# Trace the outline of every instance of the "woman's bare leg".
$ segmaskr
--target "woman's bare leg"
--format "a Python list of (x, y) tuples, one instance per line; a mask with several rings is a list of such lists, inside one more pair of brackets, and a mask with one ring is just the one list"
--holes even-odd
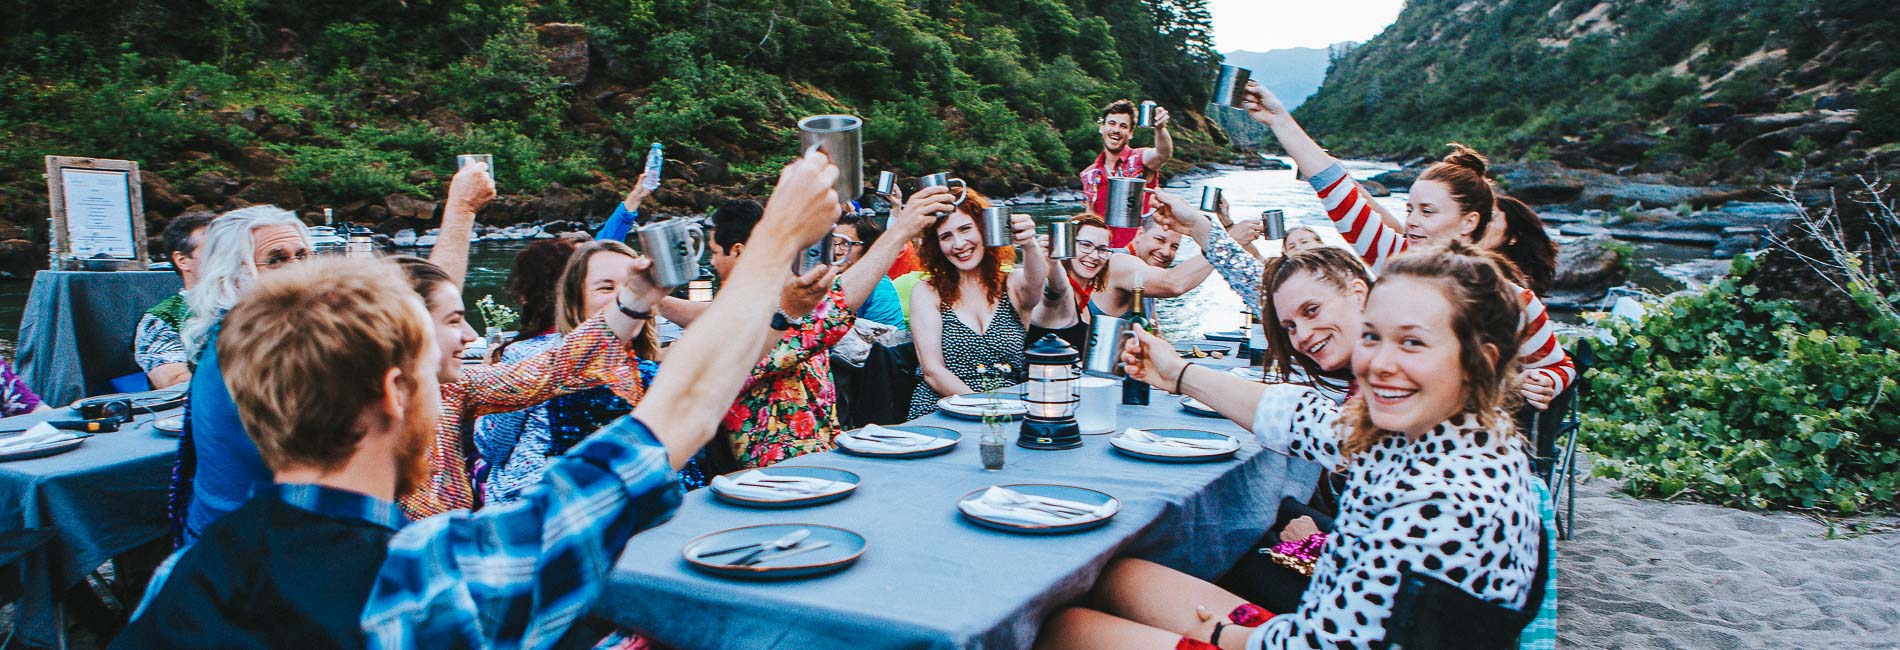
[[(1247, 601), (1210, 583), (1152, 562), (1123, 558), (1111, 563), (1098, 581), (1094, 594), (1095, 605), (1106, 613), (1146, 626), (1203, 641), (1208, 641), (1216, 622), (1226, 622), (1228, 614)], [(1251, 629), (1230, 625), (1222, 634), (1222, 647), (1240, 647)]]
[(1140, 624), (1097, 611), (1081, 608), (1069, 608), (1058, 613), (1043, 625), (1035, 646), (1035, 650), (1174, 650), (1181, 639), (1179, 634)]

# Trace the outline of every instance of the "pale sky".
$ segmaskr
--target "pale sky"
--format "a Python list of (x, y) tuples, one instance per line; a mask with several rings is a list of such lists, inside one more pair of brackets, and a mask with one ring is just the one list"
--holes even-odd
[(1217, 49), (1223, 53), (1238, 50), (1262, 51), (1295, 47), (1322, 47), (1342, 41), (1363, 42), (1380, 32), (1396, 18), (1404, 0), (1210, 0)]

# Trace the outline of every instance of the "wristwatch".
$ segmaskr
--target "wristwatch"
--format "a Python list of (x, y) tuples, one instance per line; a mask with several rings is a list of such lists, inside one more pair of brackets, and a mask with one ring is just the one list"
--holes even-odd
[(781, 310), (774, 313), (770, 326), (773, 330), (782, 331), (787, 331), (793, 327), (793, 321)]

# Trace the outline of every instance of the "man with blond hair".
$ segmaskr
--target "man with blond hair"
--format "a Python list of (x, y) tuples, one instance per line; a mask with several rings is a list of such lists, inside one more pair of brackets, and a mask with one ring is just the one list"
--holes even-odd
[[(261, 278), (227, 315), (217, 346), (245, 428), (276, 480), (166, 562), (127, 629), (117, 638), (117, 647), (548, 647), (592, 603), (629, 536), (665, 521), (680, 499), (674, 472), (706, 443), (768, 339), (770, 314), (796, 253), (828, 232), (836, 213), (835, 169), (816, 151), (785, 169), (759, 228), (766, 236), (737, 266), (702, 323), (684, 333), (640, 405), (569, 451), (514, 503), (477, 512), (455, 511), (407, 525), (393, 499), (427, 474), (422, 458), (433, 437), (441, 351), (427, 309), (393, 264), (319, 260)], [(649, 313), (665, 291), (646, 282), (620, 310)]]

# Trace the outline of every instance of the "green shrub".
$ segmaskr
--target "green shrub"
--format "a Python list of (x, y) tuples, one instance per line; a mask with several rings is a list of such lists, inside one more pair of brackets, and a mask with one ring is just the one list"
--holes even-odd
[[(1612, 318), (1606, 324), (1612, 343), (1598, 346), (1585, 413), (1583, 441), (1602, 458), (1598, 472), (1625, 480), (1626, 489), (1638, 495), (1662, 497), (1686, 496), (1714, 503), (1753, 508), (1800, 506), (1848, 513), (1894, 509), (1900, 499), (1900, 382), (1900, 323), (1870, 311), (1870, 319), (1832, 332), (1812, 326), (1788, 303), (1755, 299), (1756, 288), (1729, 278), (1657, 306), (1640, 324)], [(1737, 257), (1732, 276), (1741, 277), (1750, 265), (1748, 257)]]

